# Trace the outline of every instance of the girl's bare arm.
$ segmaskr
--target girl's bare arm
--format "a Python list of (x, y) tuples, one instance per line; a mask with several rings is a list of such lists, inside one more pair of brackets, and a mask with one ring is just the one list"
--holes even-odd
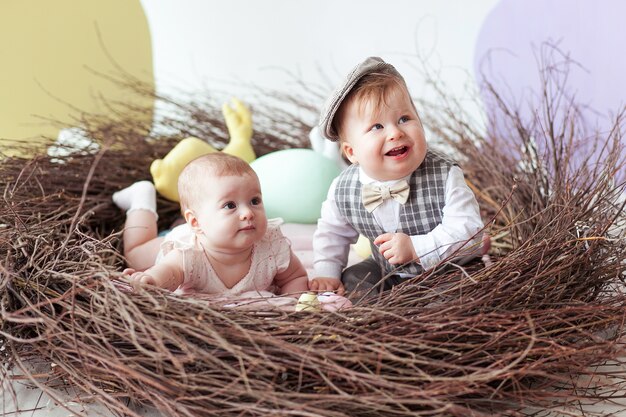
[(278, 294), (292, 294), (299, 295), (300, 293), (308, 291), (308, 278), (306, 270), (300, 261), (292, 251), (290, 251), (291, 255), (289, 265), (286, 270), (276, 275), (274, 279), (275, 284), (279, 287)]
[(178, 288), (183, 283), (183, 263), (182, 254), (176, 250), (171, 250), (164, 258), (161, 262), (149, 268), (145, 271), (132, 273), (131, 277), (136, 283), (152, 285), (172, 291)]

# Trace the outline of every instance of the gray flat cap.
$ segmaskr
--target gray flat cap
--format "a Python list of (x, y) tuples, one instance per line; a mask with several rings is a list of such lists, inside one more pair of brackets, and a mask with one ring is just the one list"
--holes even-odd
[(321, 113), (319, 126), (322, 133), (325, 137), (332, 141), (336, 141), (339, 139), (338, 134), (332, 126), (333, 120), (338, 109), (343, 101), (358, 81), (366, 75), (377, 72), (387, 72), (397, 77), (404, 82), (403, 78), (392, 65), (385, 62), (380, 57), (369, 57), (352, 69), (344, 80), (337, 89), (333, 92), (324, 106)]

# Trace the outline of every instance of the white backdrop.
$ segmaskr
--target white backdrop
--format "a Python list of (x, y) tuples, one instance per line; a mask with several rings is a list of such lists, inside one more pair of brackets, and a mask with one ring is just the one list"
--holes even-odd
[(171, 94), (174, 90), (195, 91), (198, 87), (223, 90), (227, 88), (235, 95), (246, 94), (241, 84), (254, 84), (263, 88), (289, 91), (296, 79), (312, 84), (320, 83), (330, 89), (357, 63), (368, 56), (377, 55), (394, 64), (405, 77), (413, 95), (419, 95), (424, 83), (415, 69), (418, 55), (428, 58), (428, 63), (441, 70), (451, 94), (463, 94), (466, 81), (471, 80), (475, 42), (484, 19), (497, 0), (385, 0), (339, 0), (233, 0), (142, 0), (152, 36), (155, 78), (158, 92)]

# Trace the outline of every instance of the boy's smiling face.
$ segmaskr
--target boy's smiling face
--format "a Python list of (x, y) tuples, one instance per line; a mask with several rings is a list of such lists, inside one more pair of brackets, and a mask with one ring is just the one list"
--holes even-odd
[(354, 100), (346, 102), (340, 123), (341, 129), (342, 149), (347, 158), (353, 163), (358, 163), (366, 174), (375, 180), (384, 181), (399, 179), (408, 175), (418, 168), (425, 158), (427, 147), (423, 128), (416, 111), (407, 91), (398, 85), (390, 87), (386, 94), (385, 100), (381, 100), (381, 105), (376, 109), (372, 99), (361, 102)]

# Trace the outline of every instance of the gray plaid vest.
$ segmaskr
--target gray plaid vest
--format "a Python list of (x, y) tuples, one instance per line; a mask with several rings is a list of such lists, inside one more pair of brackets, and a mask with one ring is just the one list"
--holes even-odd
[[(445, 187), (449, 171), (454, 163), (431, 151), (428, 151), (422, 164), (413, 173), (409, 179), (410, 193), (407, 202), (401, 206), (399, 214), (400, 218), (397, 231), (411, 236), (425, 234), (433, 230), (442, 221), (442, 212), (445, 202)], [(392, 273), (403, 273), (417, 275), (422, 272), (421, 266), (413, 262), (399, 268), (390, 264), (379, 252), (376, 246), (371, 243), (378, 236), (386, 232), (378, 224), (373, 215), (366, 210), (362, 203), (361, 190), (362, 186), (359, 180), (359, 165), (352, 165), (341, 173), (338, 179), (335, 194), (337, 206), (340, 212), (356, 231), (370, 239), (373, 257), (383, 269), (384, 274)]]

